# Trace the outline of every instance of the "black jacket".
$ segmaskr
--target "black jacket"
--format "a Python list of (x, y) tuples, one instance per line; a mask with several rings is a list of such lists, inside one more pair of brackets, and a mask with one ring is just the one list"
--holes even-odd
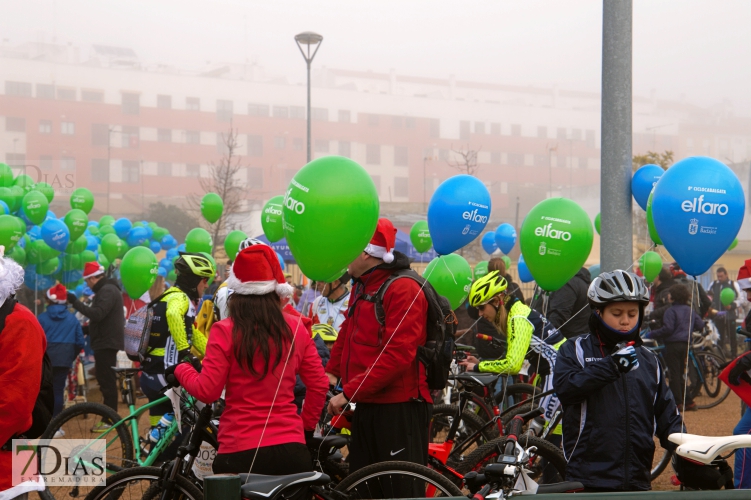
[(668, 441), (669, 434), (681, 431), (681, 420), (672, 394), (667, 387), (657, 357), (645, 347), (637, 347), (640, 367), (622, 376), (608, 350), (595, 335), (586, 334), (565, 342), (560, 348), (555, 366), (554, 388), (563, 406), (563, 450), (568, 462), (566, 479), (581, 482), (585, 487), (618, 490), (651, 490), (650, 474), (655, 447), (653, 436), (654, 428), (664, 448), (674, 450), (676, 446)]
[(675, 283), (672, 279), (668, 281), (664, 281), (652, 288), (651, 293), (653, 297), (653, 311), (648, 315), (646, 319), (653, 330), (661, 327), (664, 315), (668, 308), (672, 305), (668, 300), (669, 290)]
[(674, 282), (677, 284), (682, 284), (687, 287), (690, 292), (695, 283), (698, 293), (690, 293), (689, 297), (693, 295), (693, 309), (698, 312), (701, 317), (704, 317), (712, 305), (712, 301), (709, 297), (701, 284), (689, 278), (686, 274), (681, 271), (678, 274), (674, 275)]
[(124, 316), (122, 292), (115, 281), (108, 278), (103, 278), (93, 286), (94, 297), (91, 306), (87, 306), (76, 300), (71, 304), (75, 309), (90, 319), (89, 334), (92, 350), (111, 349), (124, 350)]
[(588, 323), (591, 312), (587, 296), (588, 289), (591, 281), (591, 276), (588, 270), (582, 267), (563, 287), (551, 294), (548, 302), (546, 318), (567, 338), (586, 333), (589, 331)]

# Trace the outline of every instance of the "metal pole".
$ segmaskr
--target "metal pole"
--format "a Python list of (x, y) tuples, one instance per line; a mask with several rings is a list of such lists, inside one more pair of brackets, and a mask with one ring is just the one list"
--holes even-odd
[(108, 129), (108, 141), (107, 176), (107, 199), (106, 203), (107, 211), (107, 215), (111, 214), (110, 213), (110, 207), (109, 203), (110, 197), (110, 181), (111, 159), (111, 137), (112, 129)]
[[(311, 59), (307, 59), (307, 127), (307, 162), (309, 163), (311, 160)], [(310, 50), (310, 46), (308, 44), (308, 51)]]
[(632, 0), (603, 0), (602, 100), (601, 111), (601, 266), (602, 272), (628, 268), (632, 262), (632, 207), (630, 183), (632, 172)]

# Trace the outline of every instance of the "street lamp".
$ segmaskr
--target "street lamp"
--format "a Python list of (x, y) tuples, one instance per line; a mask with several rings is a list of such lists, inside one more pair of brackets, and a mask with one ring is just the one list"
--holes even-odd
[[(306, 62), (307, 68), (307, 162), (311, 162), (311, 83), (310, 74), (312, 61), (320, 47), (323, 37), (313, 32), (303, 32), (295, 36), (295, 40)], [(303, 45), (307, 46), (307, 51), (303, 49)], [(311, 56), (311, 49), (314, 50)]]

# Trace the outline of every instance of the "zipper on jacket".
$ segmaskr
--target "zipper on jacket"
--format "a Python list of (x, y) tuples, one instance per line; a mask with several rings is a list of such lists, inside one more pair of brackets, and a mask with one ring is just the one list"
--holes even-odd
[(630, 469), (630, 434), (631, 436), (630, 427), (631, 423), (630, 418), (630, 411), (628, 389), (628, 385), (626, 379), (627, 373), (622, 375), (622, 379), (623, 383), (626, 414), (626, 439), (625, 448), (624, 471), (624, 490), (628, 490), (628, 486), (630, 483), (629, 473)]

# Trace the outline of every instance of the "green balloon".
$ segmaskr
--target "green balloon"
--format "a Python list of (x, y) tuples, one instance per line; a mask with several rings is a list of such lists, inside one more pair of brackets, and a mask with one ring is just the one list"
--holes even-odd
[(152, 230), (153, 231), (158, 228), (158, 225), (154, 222), (148, 222), (147, 225), (147, 227), (151, 228)]
[(158, 263), (156, 257), (152, 251), (146, 248), (138, 246), (131, 249), (124, 255), (120, 267), (120, 274), (122, 283), (125, 290), (131, 298), (136, 299), (141, 297), (153, 284), (158, 274)]
[(31, 191), (35, 183), (33, 179), (28, 175), (24, 174), (18, 176), (14, 181), (14, 185), (19, 187), (23, 189), (27, 193)]
[(727, 306), (731, 305), (736, 298), (736, 294), (733, 288), (724, 288), (720, 294), (720, 301), (723, 306)]
[(295, 176), (289, 185), (284, 199), (283, 216), (286, 241), (302, 272), (312, 280), (330, 282), (340, 277), (345, 271), (348, 265), (358, 257), (372, 238), (378, 221), (379, 207), (378, 195), (371, 177), (359, 164), (347, 158), (336, 156), (317, 158), (304, 166)]
[(431, 284), (438, 294), (448, 299), (451, 305), (452, 309), (456, 309), (467, 299), (472, 282), (472, 271), (468, 262), (461, 256), (457, 254), (448, 254), (448, 255), (436, 257), (427, 266), (423, 274), (426, 280)]
[(124, 239), (120, 239), (119, 253), (118, 254), (117, 258), (118, 258), (122, 259), (126, 253), (130, 250), (130, 247)]
[[(77, 209), (81, 210), (87, 214), (91, 211), (94, 205), (94, 198), (92, 192), (86, 188), (79, 188), (74, 190), (70, 198), (70, 204), (72, 209)], [(114, 222), (114, 217), (112, 221), (110, 224)]]
[(280, 195), (271, 198), (265, 205), (262, 210), (261, 219), (262, 228), (265, 235), (270, 242), (275, 242), (281, 240), (284, 236), (284, 232), (282, 214), (284, 200), (284, 196)]
[(15, 198), (14, 205), (11, 209), (11, 212), (17, 212), (21, 208), (22, 200), (26, 192), (22, 187), (13, 185), (15, 186), (10, 187), (11, 192)]
[(87, 246), (87, 240), (85, 236), (81, 234), (76, 240), (70, 241), (66, 248), (65, 252), (72, 254), (79, 254), (85, 250)]
[(132, 227), (144, 227), (144, 226), (143, 222), (139, 221), (132, 223)]
[(112, 234), (116, 235), (116, 231), (112, 225), (108, 225), (104, 224), (106, 225), (100, 225), (98, 231), (100, 236), (104, 237), (105, 235)]
[(114, 224), (115, 220), (113, 216), (109, 215), (105, 215), (100, 218), (99, 223), (100, 227), (104, 225), (108, 225), (112, 226)]
[(89, 233), (93, 236), (95, 236), (95, 237), (100, 235), (100, 231), (99, 227), (95, 226), (89, 226), (88, 229)]
[(191, 253), (202, 252), (211, 253), (213, 248), (213, 243), (211, 235), (205, 230), (201, 228), (194, 228), (187, 234), (185, 239), (186, 251)]
[(480, 278), (488, 274), (488, 261), (481, 261), (476, 264), (476, 265), (474, 269), (474, 278), (475, 280)]
[(153, 231), (152, 239), (159, 242), (168, 234), (169, 234), (169, 230), (165, 228), (159, 227), (155, 227)]
[(110, 267), (111, 263), (109, 259), (102, 253), (100, 253), (97, 260), (104, 268), (106, 270)]
[(550, 198), (539, 203), (528, 213), (521, 227), (521, 251), (529, 270), (536, 282), (543, 290), (551, 292), (557, 290), (567, 283), (582, 267), (591, 251), (593, 240), (592, 222), (586, 213), (577, 203), (565, 198)]
[(31, 264), (41, 264), (41, 263), (59, 255), (60, 253), (49, 247), (43, 240), (39, 239), (30, 243), (26, 249), (27, 255), (27, 261)]
[(429, 232), (427, 221), (420, 220), (414, 223), (410, 231), (410, 240), (412, 244), (419, 253), (427, 252), (432, 247), (432, 239)]
[(96, 256), (96, 255), (93, 251), (89, 250), (85, 250), (79, 254), (79, 257), (82, 263), (91, 262), (97, 261)]
[(120, 254), (123, 250), (124, 242), (115, 234), (107, 234), (101, 239), (101, 244), (102, 252), (109, 262), (112, 262), (119, 257)]
[(647, 251), (639, 260), (639, 266), (646, 281), (652, 283), (662, 269), (662, 259), (660, 255), (653, 251)]
[(64, 222), (68, 228), (70, 233), (70, 240), (73, 241), (83, 235), (87, 227), (88, 221), (88, 216), (82, 209), (72, 209), (64, 216)]
[(169, 271), (167, 276), (167, 280), (173, 283), (175, 282), (176, 278), (176, 273), (174, 269), (173, 269)]
[(6, 187), (0, 187), (0, 200), (6, 203), (11, 213), (16, 212), (20, 204), (18, 199), (14, 192), (10, 188)]
[(45, 195), (45, 196), (50, 204), (54, 197), (55, 192), (53, 187), (49, 183), (43, 182), (39, 182), (34, 185), (33, 189), (40, 192)]
[(247, 238), (247, 234), (238, 230), (234, 230), (229, 233), (225, 239), (224, 244), (224, 248), (227, 255), (230, 260), (234, 260), (238, 252), (240, 243)]
[(652, 240), (656, 245), (662, 245), (661, 239), (654, 225), (652, 213), (652, 201), (653, 193), (650, 193), (647, 204), (646, 217), (648, 228), (649, 233)]
[(0, 187), (11, 187), (14, 183), (13, 178), (13, 174), (12, 170), (8, 165), (4, 163), (0, 163)]
[(511, 259), (506, 255), (502, 255), (500, 258), (504, 263), (507, 270), (507, 273), (511, 265)]
[(63, 257), (62, 264), (62, 270), (64, 271), (83, 270), (84, 266), (87, 261), (83, 259), (80, 254), (69, 254), (65, 253)]
[(23, 248), (19, 246), (15, 246), (10, 252), (8, 256), (17, 263), (22, 266), (24, 266), (26, 261), (26, 253)]
[(595, 217), (594, 221), (594, 225), (598, 235), (600, 234), (601, 222), (601, 215), (599, 212)]
[(729, 247), (728, 250), (729, 251), (733, 250), (738, 244), (738, 240), (739, 239), (735, 238)]
[(55, 272), (58, 268), (60, 264), (60, 261), (58, 257), (53, 257), (53, 258), (45, 261), (37, 265), (36, 270), (37, 274), (45, 275), (49, 275)]
[(212, 224), (221, 218), (223, 210), (223, 202), (220, 196), (215, 193), (207, 193), (202, 197), (200, 208), (202, 214), (207, 221)]
[(40, 225), (45, 220), (49, 206), (47, 199), (43, 194), (37, 191), (30, 191), (24, 195), (22, 202), (22, 207), (25, 215), (34, 225)]
[(24, 234), (19, 225), (16, 217), (11, 215), (3, 214), (5, 215), (0, 215), (0, 244), (5, 247), (6, 252), (10, 252), (18, 243)]

